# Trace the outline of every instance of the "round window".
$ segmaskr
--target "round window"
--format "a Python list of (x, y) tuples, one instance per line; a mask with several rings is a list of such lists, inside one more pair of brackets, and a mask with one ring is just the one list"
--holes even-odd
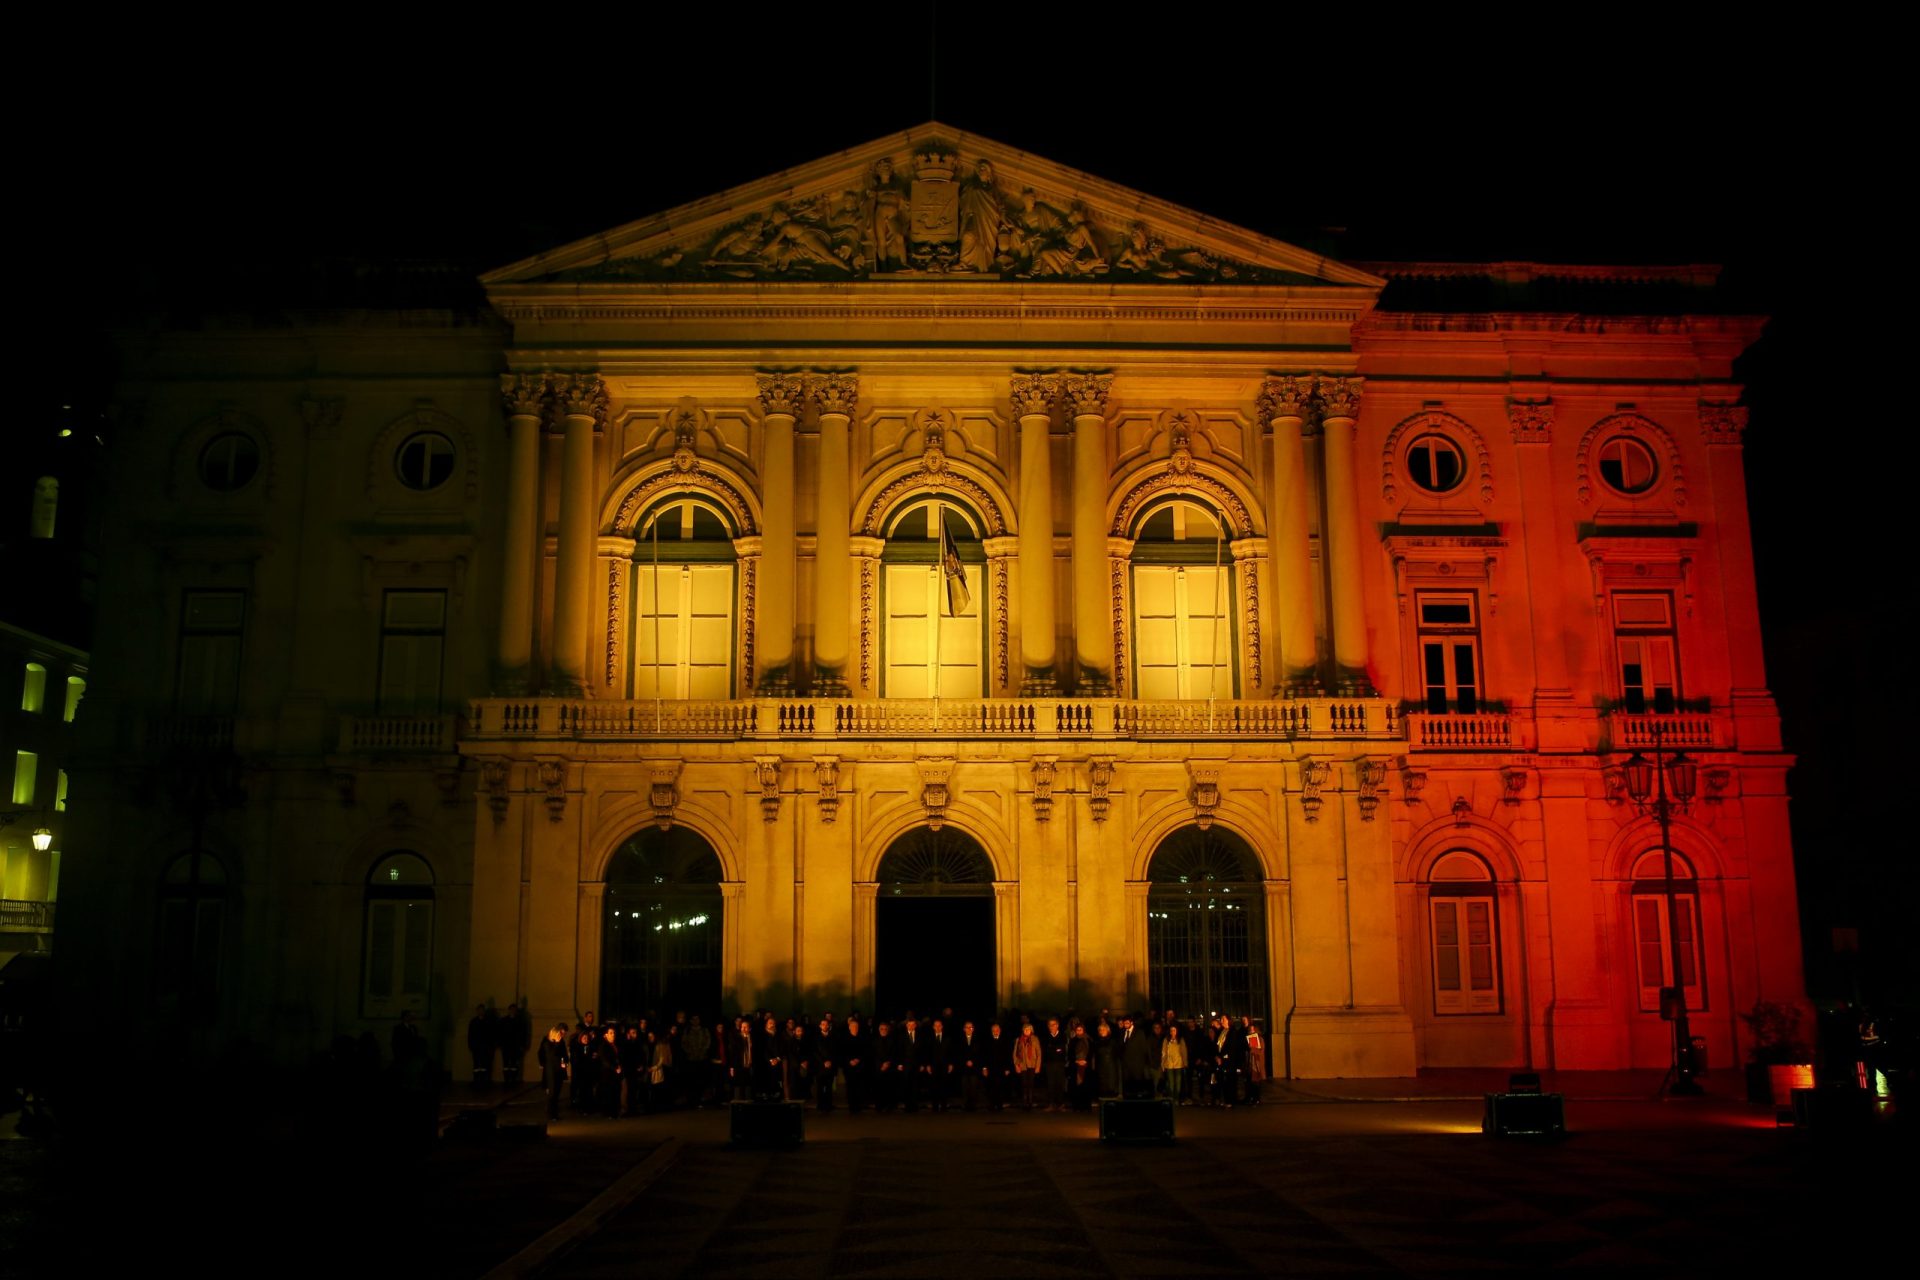
[(1638, 495), (1652, 488), (1657, 478), (1657, 469), (1652, 452), (1638, 440), (1627, 437), (1615, 437), (1603, 443), (1599, 451), (1598, 469), (1602, 480), (1613, 489), (1626, 495)]
[(1409, 448), (1407, 459), (1408, 473), (1416, 485), (1431, 493), (1446, 493), (1458, 486), (1465, 473), (1465, 459), (1460, 449), (1450, 438), (1437, 434), (1424, 434), (1415, 438)]
[(453, 442), (447, 437), (436, 432), (421, 432), (408, 437), (400, 445), (395, 458), (396, 472), (401, 483), (409, 488), (422, 491), (434, 489), (445, 483), (452, 475), (455, 459)]
[(259, 448), (251, 437), (241, 433), (222, 433), (209, 442), (200, 455), (200, 475), (204, 484), (217, 491), (228, 492), (238, 490), (250, 482), (259, 468)]

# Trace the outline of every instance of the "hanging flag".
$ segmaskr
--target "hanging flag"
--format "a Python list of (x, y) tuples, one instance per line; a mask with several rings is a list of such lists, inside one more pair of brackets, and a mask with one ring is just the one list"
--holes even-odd
[(966, 574), (950, 531), (945, 524), (942, 511), (941, 524), (941, 564), (945, 582), (947, 616), (963, 616), (970, 607), (971, 597), (966, 584)]

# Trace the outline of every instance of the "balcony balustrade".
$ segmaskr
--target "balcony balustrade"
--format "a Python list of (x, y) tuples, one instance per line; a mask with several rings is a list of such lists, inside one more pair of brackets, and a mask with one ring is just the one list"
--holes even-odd
[(455, 750), (458, 734), (458, 717), (453, 715), (420, 714), (416, 715), (387, 714), (368, 716), (346, 716), (341, 719), (338, 751), (342, 754), (365, 755), (417, 755), (450, 754)]
[(1614, 750), (1649, 749), (1655, 745), (1656, 737), (1665, 748), (1710, 750), (1730, 746), (1720, 735), (1722, 718), (1709, 712), (1653, 713), (1635, 714), (1616, 710), (1607, 717), (1611, 727), (1611, 744)]
[(1512, 718), (1505, 713), (1410, 713), (1406, 716), (1409, 743), (1414, 751), (1474, 752), (1479, 751), (1509, 751), (1516, 747)]
[(40, 901), (5, 899), (0, 901), (0, 933), (52, 934), (54, 927), (55, 903)]

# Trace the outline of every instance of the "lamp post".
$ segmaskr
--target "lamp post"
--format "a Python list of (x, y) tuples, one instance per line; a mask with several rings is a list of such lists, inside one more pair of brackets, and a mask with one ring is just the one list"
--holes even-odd
[(1627, 788), (1638, 812), (1655, 816), (1659, 826), (1664, 866), (1664, 894), (1666, 903), (1672, 985), (1663, 996), (1663, 1005), (1672, 1009), (1673, 1037), (1672, 1083), (1667, 1092), (1674, 1096), (1699, 1096), (1703, 1090), (1694, 1080), (1694, 1067), (1681, 952), (1680, 920), (1674, 883), (1671, 820), (1673, 813), (1685, 811), (1695, 792), (1697, 765), (1682, 752), (1668, 756), (1664, 748), (1665, 726), (1657, 720), (1653, 724), (1653, 761), (1636, 751), (1624, 766)]

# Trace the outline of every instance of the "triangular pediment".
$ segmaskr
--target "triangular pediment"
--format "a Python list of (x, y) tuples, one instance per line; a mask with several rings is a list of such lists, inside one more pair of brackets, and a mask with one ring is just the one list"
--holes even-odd
[(1380, 288), (1384, 280), (1316, 254), (962, 131), (932, 122), (489, 272), (486, 286), (699, 282), (1030, 281), (1093, 284), (1221, 284)]

